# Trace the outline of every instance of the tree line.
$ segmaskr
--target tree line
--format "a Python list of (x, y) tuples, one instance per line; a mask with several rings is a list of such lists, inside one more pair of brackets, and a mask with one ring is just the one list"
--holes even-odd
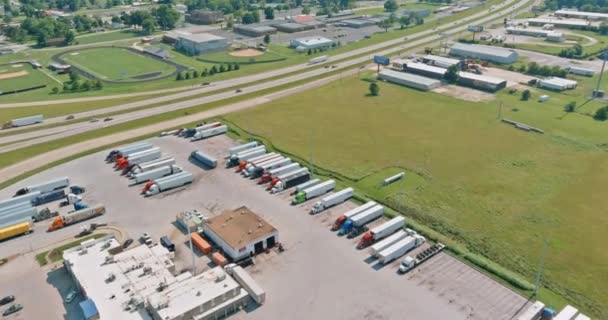
[(553, 10), (557, 10), (563, 8), (576, 8), (581, 11), (594, 12), (599, 12), (608, 13), (608, 0), (545, 0), (544, 5), (546, 9)]
[(176, 78), (177, 81), (193, 79), (195, 78), (211, 76), (217, 73), (221, 73), (239, 70), (241, 66), (237, 63), (225, 63), (227, 64), (222, 64), (218, 66), (214, 65), (208, 69), (204, 67), (200, 73), (198, 70), (190, 70), (183, 72), (177, 73)]

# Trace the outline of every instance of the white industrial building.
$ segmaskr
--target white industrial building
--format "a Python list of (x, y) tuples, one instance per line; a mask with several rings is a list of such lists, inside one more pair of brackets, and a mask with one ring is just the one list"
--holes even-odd
[(503, 64), (508, 64), (516, 62), (518, 58), (518, 54), (516, 51), (509, 49), (491, 46), (479, 45), (473, 44), (455, 43), (450, 50), (450, 55), (483, 60)]
[(228, 210), (221, 214), (210, 219), (205, 223), (204, 234), (217, 245), (222, 249), (224, 253), (234, 261), (238, 261), (264, 251), (265, 249), (272, 248), (278, 241), (278, 230), (248, 208), (243, 206), (234, 210)]
[(80, 246), (65, 251), (63, 255), (65, 266), (79, 290), (86, 299), (80, 305), (86, 320), (104, 319), (113, 320), (167, 320), (188, 319), (207, 320), (225, 316), (238, 310), (250, 301), (247, 288), (258, 284), (242, 284), (226, 274), (220, 266), (194, 276), (188, 272), (175, 276), (174, 255), (161, 245), (148, 246), (141, 245), (124, 252), (120, 243), (110, 235), (102, 238), (83, 242)]
[(591, 69), (582, 68), (580, 67), (571, 66), (566, 68), (570, 74), (571, 73), (577, 75), (587, 76), (592, 77), (595, 73), (595, 71)]
[(569, 18), (574, 18), (592, 20), (608, 20), (608, 14), (604, 13), (593, 12), (589, 12), (561, 9), (563, 10), (557, 10), (555, 13), (556, 16), (564, 17)]
[(546, 89), (558, 91), (562, 91), (576, 88), (577, 82), (573, 80), (555, 77), (551, 77), (546, 79), (542, 79), (538, 81), (538, 86)]
[(334, 42), (333, 40), (324, 37), (318, 36), (310, 36), (312, 37), (307, 37), (294, 39), (290, 40), (290, 46), (297, 49), (301, 51), (311, 49), (315, 49), (322, 48), (326, 49), (331, 47)]
[(481, 90), (493, 92), (501, 89), (506, 87), (507, 81), (503, 79), (482, 75), (477, 74), (468, 72), (459, 72), (459, 77), (458, 82), (460, 85), (467, 86)]
[(525, 28), (507, 27), (506, 30), (508, 34), (522, 35), (536, 37), (542, 37), (549, 41), (556, 42), (560, 42), (564, 41), (564, 37), (562, 33), (549, 30), (538, 29), (534, 28)]
[(425, 55), (422, 59), (423, 62), (430, 65), (442, 68), (446, 68), (446, 69), (454, 65), (458, 66), (459, 68), (461, 64), (461, 60), (445, 57), (434, 55)]
[(546, 18), (528, 18), (528, 24), (532, 26), (538, 26), (551, 25), (558, 28), (579, 29), (597, 29), (599, 26), (599, 22), (593, 22), (585, 20), (577, 19), (568, 19)]
[(431, 90), (437, 88), (441, 86), (441, 82), (438, 80), (412, 74), (401, 72), (396, 71), (388, 69), (382, 69), (378, 75), (378, 79), (402, 85), (425, 91)]
[(434, 66), (418, 62), (410, 62), (406, 64), (406, 70), (407, 72), (416, 74), (428, 77), (440, 79), (444, 77), (447, 72), (447, 69)]

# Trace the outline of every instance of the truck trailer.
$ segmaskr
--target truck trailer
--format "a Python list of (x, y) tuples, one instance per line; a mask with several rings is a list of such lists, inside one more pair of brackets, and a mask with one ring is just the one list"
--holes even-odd
[(11, 225), (24, 220), (27, 219), (31, 220), (33, 216), (36, 216), (38, 211), (36, 208), (32, 207), (28, 208), (25, 208), (21, 210), (13, 212), (12, 213), (0, 216), (0, 226), (9, 225)]
[(205, 130), (197, 131), (193, 136), (191, 140), (192, 141), (200, 140), (222, 134), (226, 133), (228, 130), (228, 126), (224, 125), (222, 125), (217, 127), (211, 128)]
[(258, 182), (258, 184), (263, 184), (267, 182), (271, 182), (271, 186), (269, 189), (273, 187), (278, 181), (278, 176), (294, 171), (300, 169), (300, 164), (298, 163), (292, 163), (285, 166), (278, 168), (270, 170), (267, 172), (263, 173)]
[(190, 172), (184, 171), (183, 172), (157, 179), (153, 181), (149, 181), (144, 188), (143, 193), (147, 196), (151, 196), (168, 190), (186, 185), (193, 182), (193, 176)]
[(32, 225), (33, 225), (31, 221), (26, 221), (14, 225), (3, 227), (5, 228), (0, 229), (0, 241), (8, 239), (14, 237), (32, 232)]
[(545, 304), (540, 301), (537, 301), (530, 306), (514, 320), (535, 320), (540, 319), (543, 308), (544, 310)]
[(190, 158), (195, 160), (204, 165), (210, 168), (214, 168), (217, 167), (217, 160), (213, 157), (204, 153), (201, 151), (193, 151), (191, 154)]
[(333, 180), (328, 180), (319, 184), (301, 191), (297, 193), (291, 203), (294, 205), (300, 204), (312, 198), (317, 197), (326, 193), (334, 189), (336, 185), (335, 180), (331, 179)]
[(34, 191), (29, 193), (0, 201), (0, 211), (6, 208), (16, 205), (16, 204), (25, 203), (31, 204), (32, 199), (33, 199), (37, 197), (42, 193), (39, 191)]
[(381, 225), (376, 227), (372, 229), (364, 235), (360, 241), (357, 246), (358, 249), (362, 249), (369, 246), (378, 241), (403, 228), (405, 224), (405, 219), (401, 216), (397, 216)]
[(298, 185), (294, 188), (294, 191), (290, 193), (290, 195), (294, 195), (303, 190), (309, 188), (318, 184), (322, 182), (319, 178), (314, 178), (316, 179), (313, 179)]
[(282, 156), (278, 156), (280, 157), (270, 159), (264, 162), (254, 166), (249, 167), (243, 172), (244, 176), (249, 178), (254, 179), (261, 176), (265, 172), (278, 168), (282, 167), (291, 163), (291, 159)]
[(270, 191), (272, 193), (277, 193), (304, 182), (310, 179), (310, 174), (307, 168), (300, 168), (300, 169), (293, 171), (277, 177), (277, 181), (273, 184), (271, 183), (272, 187)]
[(41, 123), (45, 120), (44, 119), (43, 115), (34, 115), (36, 116), (31, 116), (22, 118), (14, 119), (10, 121), (10, 126), (13, 127), (18, 127)]
[(144, 182), (161, 178), (167, 176), (182, 172), (183, 171), (181, 167), (174, 165), (166, 166), (137, 174), (134, 177), (134, 184), (138, 184)]
[(40, 191), (40, 193), (45, 193), (60, 189), (63, 189), (69, 186), (69, 181), (68, 177), (61, 177), (41, 183), (28, 186), (24, 188), (19, 189), (15, 194), (15, 196), (20, 196), (32, 192), (36, 191)]
[(33, 206), (31, 202), (22, 202), (0, 209), (0, 217), (7, 215), (27, 209), (32, 208)]
[(377, 204), (375, 201), (368, 201), (368, 202), (362, 205), (352, 209), (348, 211), (342, 215), (337, 218), (332, 226), (331, 230), (334, 231), (338, 230), (342, 225), (343, 223), (349, 219), (357, 214), (362, 212), (373, 207)]
[(239, 165), (242, 161), (246, 161), (259, 156), (266, 154), (266, 147), (262, 145), (257, 147), (246, 150), (235, 154), (231, 155), (226, 164), (226, 167), (229, 168)]
[(566, 305), (553, 319), (554, 320), (574, 320), (575, 318), (579, 313), (577, 309), (570, 305)]
[(35, 207), (36, 206), (67, 198), (64, 189), (59, 189), (61, 190), (57, 190), (50, 192), (42, 194), (32, 199), (32, 203)]
[(135, 174), (136, 174), (152, 170), (158, 168), (173, 165), (175, 164), (175, 158), (164, 158), (160, 159), (151, 161), (139, 164), (137, 164), (132, 167), (127, 175), (129, 178), (133, 178)]
[(130, 154), (150, 149), (154, 147), (151, 143), (147, 142), (139, 142), (120, 147), (111, 151), (106, 157), (106, 161), (111, 162), (115, 162), (118, 158), (127, 156)]
[(50, 232), (54, 231), (73, 224), (89, 219), (105, 214), (106, 210), (104, 205), (97, 205), (96, 206), (84, 208), (84, 209), (68, 213), (64, 215), (57, 216), (47, 230)]
[(373, 207), (362, 212), (357, 214), (342, 224), (339, 231), (339, 235), (348, 234), (349, 237), (353, 237), (356, 236), (366, 229), (364, 225), (382, 216), (384, 212), (384, 207), (381, 205), (377, 205)]
[(229, 148), (228, 151), (228, 156), (225, 157), (225, 159), (228, 159), (233, 155), (243, 151), (257, 147), (259, 145), (257, 141), (253, 141), (248, 143), (247, 143)]
[(311, 210), (310, 214), (316, 214), (321, 212), (331, 207), (341, 203), (351, 198), (354, 192), (353, 188), (347, 188), (327, 196), (322, 198), (321, 200), (316, 202)]
[(210, 123), (197, 126), (193, 128), (186, 128), (182, 130), (178, 133), (178, 136), (183, 136), (181, 137), (189, 138), (195, 136), (198, 132), (207, 130), (213, 128), (217, 127), (222, 126), (222, 122), (212, 122), (214, 123)]
[(238, 165), (236, 172), (241, 172), (247, 169), (248, 167), (257, 165), (266, 161), (269, 160), (280, 157), (281, 155), (275, 152), (271, 152), (271, 153), (264, 154), (256, 157), (254, 157), (248, 160), (241, 161)]
[(372, 256), (377, 256), (378, 253), (394, 244), (395, 243), (403, 239), (408, 236), (409, 236), (409, 233), (403, 230), (398, 230), (398, 231), (382, 240), (378, 242), (377, 242), (370, 247), (370, 252)]
[(123, 170), (133, 166), (139, 164), (155, 160), (161, 158), (161, 153), (160, 148), (153, 148), (141, 152), (135, 153), (130, 155), (125, 158), (121, 158), (116, 161), (115, 168), (118, 170)]
[(399, 241), (387, 248), (381, 251), (377, 255), (380, 263), (386, 264), (396, 259), (405, 254), (411, 250), (419, 246), (425, 242), (425, 237), (418, 235), (412, 235), (414, 236), (409, 236)]

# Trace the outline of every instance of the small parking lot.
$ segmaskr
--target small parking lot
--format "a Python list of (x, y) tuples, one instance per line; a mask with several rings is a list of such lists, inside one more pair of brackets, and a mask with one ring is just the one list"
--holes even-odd
[[(260, 215), (279, 230), (279, 240), (285, 246), (286, 252), (269, 251), (256, 257), (256, 264), (248, 267), (253, 277), (267, 291), (267, 303), (255, 310), (234, 315), (232, 319), (404, 319), (405, 314), (410, 319), (509, 319), (527, 300), (446, 254), (440, 254), (404, 276), (397, 275), (399, 259), (382, 268), (370, 260), (368, 249), (358, 251), (355, 247), (361, 236), (351, 239), (339, 237), (328, 229), (337, 217), (356, 205), (348, 201), (314, 216), (308, 213), (314, 200), (294, 207), (290, 203), (289, 190), (274, 196), (254, 182), (224, 168), (222, 162), (215, 170), (205, 170), (187, 159), (193, 150), (202, 150), (220, 159), (234, 142), (225, 136), (194, 142), (171, 136), (151, 139), (152, 143), (161, 148), (164, 156), (175, 157), (176, 163), (196, 176), (193, 184), (148, 198), (140, 196), (141, 185), (129, 187), (129, 181), (103, 161), (107, 151), (84, 157), (43, 172), (0, 192), (0, 197), (9, 197), (19, 187), (59, 176), (69, 176), (72, 182), (87, 188), (86, 201), (90, 204), (103, 203), (108, 210), (104, 216), (50, 233), (45, 232), (48, 223), (38, 223), (33, 234), (6, 241), (0, 247), (0, 257), (36, 251), (54, 242), (73, 237), (83, 225), (93, 222), (106, 222), (127, 231), (133, 239), (148, 231), (156, 241), (163, 235), (169, 236), (177, 246), (176, 262), (178, 270), (190, 269), (192, 259), (186, 235), (173, 224), (176, 213), (195, 208), (209, 216), (244, 205)], [(77, 319), (79, 313), (71, 311), (77, 303), (64, 305), (61, 298), (72, 285), (65, 273), (38, 267), (33, 258), (33, 252), (19, 257), (0, 268), (0, 294), (16, 294), (25, 309), (12, 317), (16, 319), (37, 319), (42, 316), (49, 319)], [(198, 273), (210, 266), (209, 258), (196, 253), (195, 260)], [(40, 301), (51, 304), (42, 314)], [(369, 226), (374, 226), (384, 222), (378, 219)]]

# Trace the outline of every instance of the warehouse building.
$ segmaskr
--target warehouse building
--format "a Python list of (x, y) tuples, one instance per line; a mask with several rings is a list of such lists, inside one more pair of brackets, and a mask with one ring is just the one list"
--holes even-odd
[(608, 14), (604, 13), (592, 12), (577, 11), (571, 10), (567, 10), (561, 9), (563, 10), (557, 10), (554, 15), (567, 18), (572, 18), (592, 20), (601, 20), (605, 21), (608, 20)]
[(507, 64), (514, 63), (518, 58), (518, 53), (513, 50), (490, 46), (459, 43), (455, 43), (450, 50), (450, 55), (476, 59), (503, 64)]
[(444, 57), (435, 55), (427, 55), (423, 57), (422, 56), (422, 61), (427, 64), (438, 67), (442, 68), (446, 68), (446, 69), (454, 65), (458, 67), (459, 68), (461, 67), (462, 61), (461, 60)]
[(234, 261), (238, 261), (246, 258), (263, 251), (268, 248), (272, 248), (278, 241), (278, 230), (248, 208), (243, 206), (232, 211), (227, 211), (210, 219), (209, 221), (205, 223), (204, 234), (218, 246)]
[(459, 72), (459, 76), (458, 83), (461, 85), (471, 87), (473, 88), (491, 92), (494, 92), (506, 87), (507, 81), (503, 79), (481, 75), (473, 73), (467, 72)]
[(542, 88), (557, 91), (562, 91), (576, 88), (577, 82), (573, 80), (555, 77), (549, 77), (551, 78), (543, 79), (538, 81), (538, 86)]
[(334, 42), (333, 40), (323, 37), (317, 36), (308, 37), (295, 39), (290, 40), (290, 46), (300, 51), (311, 49), (323, 48), (325, 49), (330, 48)]
[(568, 72), (576, 75), (579, 75), (591, 77), (595, 74), (595, 71), (594, 70), (578, 67), (571, 66), (566, 68), (566, 70), (568, 70)]
[(174, 255), (161, 245), (151, 246), (141, 245), (124, 252), (120, 243), (110, 235), (102, 238), (85, 241), (78, 247), (66, 250), (63, 255), (65, 267), (79, 290), (86, 299), (79, 304), (86, 320), (103, 319), (138, 320), (163, 320), (196, 319), (202, 320), (222, 318), (238, 310), (251, 301), (247, 293), (252, 284), (244, 284), (227, 275), (223, 268), (217, 267), (195, 276), (188, 272), (175, 276)]
[(271, 35), (272, 34), (276, 34), (277, 29), (273, 27), (268, 25), (254, 24), (250, 24), (246, 25), (238, 25), (234, 27), (234, 31), (239, 34), (244, 35), (250, 37), (261, 37), (267, 34)]
[(376, 22), (368, 19), (345, 19), (347, 20), (342, 20), (341, 23), (345, 26), (353, 28), (363, 28), (376, 25)]
[(402, 85), (420, 90), (426, 91), (431, 90), (437, 88), (441, 86), (441, 82), (438, 80), (425, 77), (417, 75), (406, 73), (396, 71), (387, 69), (382, 69), (378, 75), (378, 79)]
[(178, 38), (175, 44), (175, 49), (185, 52), (190, 55), (198, 55), (225, 50), (228, 45), (227, 39), (222, 37), (207, 33), (199, 33), (201, 34), (182, 35)]
[(556, 42), (560, 42), (564, 41), (563, 33), (559, 32), (556, 32), (548, 30), (539, 29), (531, 28), (523, 28), (507, 27), (506, 30), (508, 34), (522, 35), (534, 37), (542, 37), (549, 41)]
[(540, 18), (532, 18), (528, 20), (528, 24), (532, 26), (539, 26), (552, 25), (558, 28), (578, 29), (589, 30), (596, 30), (599, 26), (599, 22), (593, 22), (585, 20), (575, 19), (562, 19)]
[(279, 31), (287, 33), (293, 33), (305, 31), (315, 29), (315, 27), (311, 25), (307, 25), (298, 23), (287, 22), (289, 23), (276, 23), (271, 25)]
[(440, 79), (444, 77), (447, 72), (447, 69), (429, 65), (423, 63), (415, 62), (410, 62), (406, 64), (405, 71), (416, 74), (432, 78)]

